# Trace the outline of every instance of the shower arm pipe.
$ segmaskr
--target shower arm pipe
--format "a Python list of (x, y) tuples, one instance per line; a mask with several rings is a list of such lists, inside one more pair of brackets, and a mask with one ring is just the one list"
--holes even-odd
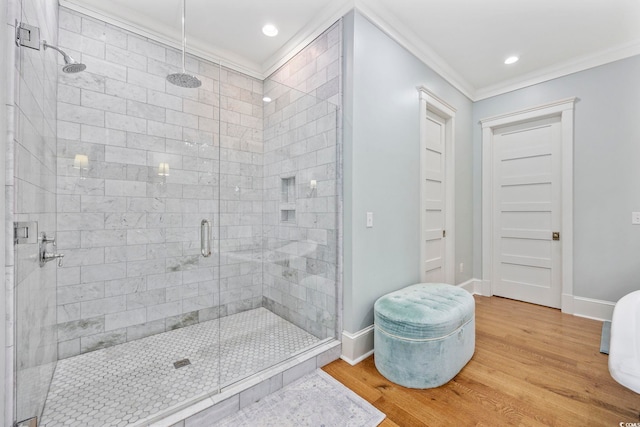
[(182, 70), (184, 74), (186, 71), (185, 63), (186, 49), (186, 29), (185, 31), (186, 23), (186, 0), (182, 0)]
[(58, 52), (63, 55), (63, 59), (64, 58), (66, 63), (70, 63), (74, 62), (71, 57), (64, 52), (60, 49), (55, 46), (48, 44), (46, 40), (42, 40), (42, 44), (45, 49), (52, 49)]

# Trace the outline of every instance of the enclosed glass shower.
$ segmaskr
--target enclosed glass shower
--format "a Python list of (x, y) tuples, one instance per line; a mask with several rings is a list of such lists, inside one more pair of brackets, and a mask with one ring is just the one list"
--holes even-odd
[[(215, 63), (188, 56), (186, 68), (204, 82), (200, 89), (184, 89), (167, 84), (165, 76), (180, 66), (179, 51), (78, 13), (61, 8), (59, 17), (60, 47), (88, 66), (81, 74), (60, 73), (57, 55), (51, 51), (19, 49), (15, 66), (20, 96), (16, 101), (16, 116), (24, 121), (13, 139), (9, 183), (13, 209), (9, 218), (20, 234), (27, 231), (32, 240), (16, 241), (11, 249), (15, 316), (15, 420), (38, 416), (47, 426), (61, 425), (72, 420), (75, 425), (136, 425), (159, 411), (182, 407), (194, 399), (213, 395), (235, 383), (337, 336), (338, 176), (337, 110), (334, 104), (291, 88), (271, 78), (262, 81)], [(25, 114), (32, 96), (42, 116), (37, 123)], [(38, 263), (40, 253), (65, 255), (52, 262)]]

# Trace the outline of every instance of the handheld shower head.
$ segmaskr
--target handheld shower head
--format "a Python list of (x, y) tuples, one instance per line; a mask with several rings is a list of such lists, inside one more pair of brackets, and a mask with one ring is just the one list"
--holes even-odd
[(54, 46), (47, 43), (46, 40), (43, 40), (42, 43), (45, 49), (50, 48), (58, 52), (63, 55), (63, 57), (65, 64), (62, 69), (63, 72), (68, 73), (76, 73), (86, 70), (86, 64), (79, 63), (60, 49)]

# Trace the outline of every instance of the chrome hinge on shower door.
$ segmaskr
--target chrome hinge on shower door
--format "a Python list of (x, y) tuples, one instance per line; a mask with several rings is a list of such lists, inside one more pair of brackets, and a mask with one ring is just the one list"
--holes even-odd
[(30, 222), (14, 222), (14, 244), (33, 244), (38, 243), (38, 224), (35, 220)]

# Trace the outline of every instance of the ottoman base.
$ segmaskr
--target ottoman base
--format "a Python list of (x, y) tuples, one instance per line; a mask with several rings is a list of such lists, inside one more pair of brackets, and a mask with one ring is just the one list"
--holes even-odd
[(408, 340), (398, 337), (391, 336), (378, 328), (374, 329), (375, 354), (374, 359), (376, 368), (384, 377), (393, 382), (408, 388), (422, 389), (439, 387), (454, 378), (473, 356), (475, 345), (475, 318), (471, 320), (447, 337), (429, 341)]

